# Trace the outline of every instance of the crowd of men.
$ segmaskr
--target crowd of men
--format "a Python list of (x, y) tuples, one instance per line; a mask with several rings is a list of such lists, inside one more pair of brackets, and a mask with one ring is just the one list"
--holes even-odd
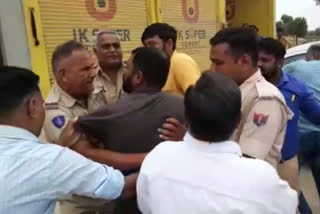
[[(129, 59), (123, 60), (120, 40), (114, 31), (102, 31), (98, 33), (93, 55), (81, 44), (75, 41), (68, 41), (56, 47), (52, 57), (52, 66), (55, 82), (47, 98), (43, 100), (39, 87), (39, 77), (30, 70), (7, 66), (0, 69), (0, 108), (0, 213), (88, 214), (177, 213), (240, 213), (283, 214), (296, 213), (298, 206), (298, 196), (302, 195), (299, 185), (299, 166), (297, 157), (299, 141), (298, 120), (307, 119), (310, 126), (319, 130), (306, 129), (302, 136), (307, 138), (320, 136), (320, 98), (313, 95), (320, 90), (319, 82), (309, 83), (320, 71), (320, 64), (317, 71), (299, 71), (299, 64), (293, 64), (283, 67), (286, 50), (280, 41), (270, 38), (260, 38), (256, 31), (246, 27), (223, 29), (210, 39), (210, 58), (212, 65), (208, 71), (200, 72), (196, 62), (187, 54), (176, 51), (177, 30), (166, 23), (156, 23), (147, 27), (141, 35), (142, 46), (133, 50)], [(320, 48), (316, 46), (308, 50), (308, 63), (320, 63)]]

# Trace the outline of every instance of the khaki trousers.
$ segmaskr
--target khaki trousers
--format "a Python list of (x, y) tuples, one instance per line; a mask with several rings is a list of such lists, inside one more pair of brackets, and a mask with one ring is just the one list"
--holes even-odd
[(288, 160), (283, 162), (278, 165), (278, 171), (280, 178), (286, 181), (287, 181), (291, 188), (295, 190), (299, 193), (300, 193), (299, 178), (299, 171), (298, 160), (297, 156), (294, 156), (294, 157)]

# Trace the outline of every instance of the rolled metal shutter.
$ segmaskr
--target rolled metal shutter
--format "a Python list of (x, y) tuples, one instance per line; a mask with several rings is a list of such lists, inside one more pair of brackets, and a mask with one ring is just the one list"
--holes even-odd
[[(92, 47), (95, 41), (95, 35), (99, 30), (110, 29), (115, 30), (121, 39), (124, 58), (125, 60), (133, 48), (141, 45), (140, 38), (143, 31), (147, 24), (147, 8), (146, 1), (140, 0), (55, 0), (39, 0), (40, 14), (47, 58), (50, 63), (52, 54), (52, 53), (56, 47), (66, 41), (74, 39)], [(49, 62), (49, 71), (51, 71), (51, 66)], [(51, 80), (52, 78), (52, 72), (50, 72)]]
[(165, 22), (175, 27), (178, 31), (177, 50), (189, 54), (198, 64), (202, 70), (208, 69), (210, 64), (209, 57), (209, 51), (210, 49), (209, 40), (218, 30), (217, 18), (218, 14), (217, 1), (211, 0), (160, 0), (160, 11), (162, 22)]

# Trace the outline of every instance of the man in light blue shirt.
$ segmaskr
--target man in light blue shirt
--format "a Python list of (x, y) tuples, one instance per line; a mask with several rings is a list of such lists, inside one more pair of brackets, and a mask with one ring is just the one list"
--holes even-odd
[[(282, 70), (291, 74), (298, 79), (302, 81), (309, 86), (309, 87), (313, 92), (316, 98), (320, 103), (320, 45), (313, 45), (308, 49), (306, 57), (307, 61), (305, 60), (300, 60), (287, 65)], [(299, 131), (304, 134), (305, 133), (314, 132), (312, 131), (320, 132), (320, 126), (313, 123), (306, 119), (302, 112), (299, 122)]]
[[(0, 98), (1, 102), (0, 109), (0, 213), (7, 214), (52, 214), (54, 210), (57, 198), (65, 196), (70, 193), (94, 198), (109, 199), (113, 199), (118, 198), (121, 194), (129, 196), (134, 192), (136, 175), (125, 178), (119, 171), (105, 165), (94, 162), (66, 148), (51, 144), (42, 144), (38, 139), (44, 121), (45, 113), (43, 106), (43, 100), (38, 85), (40, 78), (29, 70), (15, 67), (2, 67), (0, 70)], [(64, 131), (63, 131), (59, 140), (63, 144), (67, 141), (72, 141), (81, 140), (73, 127), (74, 121), (69, 123)]]
[[(299, 153), (299, 164), (307, 163), (310, 167), (318, 190), (318, 194), (320, 194), (320, 130), (320, 126), (312, 123), (307, 119), (305, 115), (301, 112), (298, 125), (300, 134)], [(308, 50), (306, 56), (306, 60), (300, 60), (287, 65), (282, 70), (291, 74), (298, 79), (302, 81), (309, 86), (310, 89), (312, 90), (317, 101), (320, 102), (320, 45), (312, 45)], [(302, 193), (300, 196), (300, 202), (299, 209), (302, 214), (307, 214), (312, 213), (311, 210), (305, 200), (305, 199)]]

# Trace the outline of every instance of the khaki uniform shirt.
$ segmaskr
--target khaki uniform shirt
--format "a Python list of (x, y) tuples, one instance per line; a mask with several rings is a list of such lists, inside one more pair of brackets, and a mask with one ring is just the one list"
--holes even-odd
[[(44, 129), (48, 142), (57, 143), (61, 132), (67, 123), (68, 120), (77, 117), (86, 115), (89, 113), (93, 112), (106, 103), (105, 98), (104, 90), (102, 85), (96, 81), (94, 90), (90, 96), (87, 101), (79, 101), (75, 99), (62, 90), (57, 84), (54, 85), (45, 101), (46, 118), (44, 124)], [(67, 146), (72, 146), (71, 144)]]
[(270, 83), (265, 80), (260, 71), (258, 71), (254, 74), (240, 86), (242, 94), (242, 117), (239, 125), (232, 138), (233, 141), (239, 142), (242, 152), (245, 154), (255, 158), (262, 159), (268, 162), (276, 168), (280, 160), (281, 156), (280, 152), (283, 145), (287, 122), (290, 118), (292, 113), (287, 106), (283, 97), (279, 90)]
[[(95, 84), (95, 89), (90, 97), (88, 98), (87, 103), (79, 101), (75, 99), (70, 96), (65, 92), (56, 84), (51, 90), (45, 102), (46, 117), (44, 125), (44, 129), (48, 142), (57, 143), (61, 132), (64, 127), (69, 119), (76, 117), (82, 116), (94, 111), (101, 107), (105, 104), (105, 99), (104, 95), (103, 86), (97, 82)], [(73, 195), (65, 198), (59, 199), (55, 213), (60, 214), (79, 214), (88, 213), (101, 214), (110, 213), (109, 211), (111, 208), (108, 201)]]
[(103, 88), (105, 89), (105, 94), (107, 101), (108, 105), (110, 103), (115, 103), (120, 97), (124, 92), (123, 91), (123, 80), (124, 70), (122, 69), (118, 72), (117, 77), (117, 85), (114, 85), (114, 84), (110, 78), (101, 70), (99, 72), (97, 76), (97, 81), (98, 81), (103, 84)]

